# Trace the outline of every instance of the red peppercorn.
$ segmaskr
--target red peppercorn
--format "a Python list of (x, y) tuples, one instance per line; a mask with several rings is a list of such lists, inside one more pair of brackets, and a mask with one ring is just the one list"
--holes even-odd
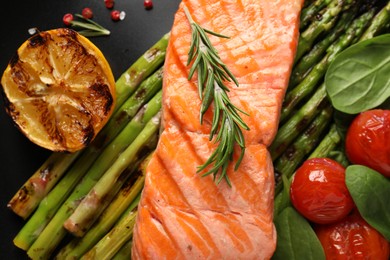
[(111, 13), (111, 17), (113, 21), (119, 21), (120, 19), (120, 11), (116, 10), (113, 10)]
[(64, 15), (63, 18), (63, 23), (67, 26), (71, 25), (71, 23), (74, 19), (73, 15), (70, 13), (68, 13)]
[(144, 0), (144, 6), (146, 10), (149, 10), (153, 8), (153, 4), (152, 0)]
[(93, 13), (91, 9), (87, 7), (83, 9), (82, 12), (82, 16), (87, 19), (91, 19), (93, 17)]
[(104, 1), (106, 8), (111, 9), (113, 8), (114, 4), (114, 0), (104, 0)]

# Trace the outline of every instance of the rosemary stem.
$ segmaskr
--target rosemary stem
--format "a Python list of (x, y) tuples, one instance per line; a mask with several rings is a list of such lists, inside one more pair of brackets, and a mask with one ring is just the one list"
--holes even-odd
[[(227, 175), (228, 164), (233, 161), (234, 147), (237, 143), (241, 150), (239, 158), (236, 163), (234, 169), (237, 170), (241, 162), (245, 149), (245, 143), (242, 129), (249, 130), (249, 128), (239, 114), (238, 112), (249, 115), (234, 105), (227, 94), (230, 90), (224, 82), (232, 82), (238, 87), (238, 82), (234, 76), (220, 58), (217, 50), (213, 47), (211, 42), (207, 35), (208, 34), (224, 38), (228, 37), (203, 28), (194, 21), (187, 7), (184, 5), (183, 9), (190, 24), (192, 38), (188, 56), (187, 65), (191, 65), (188, 77), (189, 81), (197, 71), (198, 77), (198, 89), (199, 97), (202, 102), (200, 110), (200, 122), (203, 123), (203, 117), (210, 107), (213, 102), (214, 106), (214, 112), (209, 140), (219, 144), (218, 146), (204, 164), (198, 167), (198, 173), (207, 170), (202, 176), (213, 174), (214, 179), (218, 183), (224, 178), (230, 186), (229, 179)], [(216, 179), (217, 173), (221, 175)], [(208, 166), (212, 166), (209, 169), (205, 170)]]

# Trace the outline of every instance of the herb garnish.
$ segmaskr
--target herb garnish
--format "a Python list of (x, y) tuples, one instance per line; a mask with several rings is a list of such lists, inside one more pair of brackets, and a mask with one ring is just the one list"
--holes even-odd
[(224, 178), (231, 187), (231, 183), (227, 175), (227, 170), (229, 163), (233, 160), (234, 146), (237, 142), (241, 150), (240, 155), (235, 165), (235, 170), (237, 170), (243, 158), (245, 151), (245, 140), (241, 129), (250, 130), (238, 113), (248, 114), (234, 105), (230, 100), (227, 94), (230, 90), (224, 83), (224, 81), (234, 82), (237, 87), (239, 83), (220, 58), (217, 51), (212, 45), (206, 33), (219, 37), (228, 38), (228, 37), (203, 28), (193, 20), (186, 6), (183, 7), (187, 18), (191, 26), (192, 34), (191, 44), (189, 52), (187, 66), (192, 63), (189, 74), (188, 79), (191, 79), (196, 71), (198, 78), (198, 90), (200, 98), (202, 102), (200, 114), (200, 122), (203, 123), (203, 117), (213, 101), (214, 103), (214, 111), (212, 125), (209, 140), (212, 140), (216, 135), (215, 142), (219, 142), (218, 147), (204, 164), (198, 167), (198, 172), (200, 172), (210, 165), (214, 164), (203, 176), (213, 174), (215, 181), (217, 173), (221, 171), (221, 174), (217, 181), (218, 184)]
[(105, 36), (110, 35), (110, 31), (94, 21), (90, 19), (86, 18), (79, 14), (75, 14), (76, 17), (80, 19), (79, 21), (74, 20), (70, 21), (70, 25), (76, 29), (84, 29), (78, 31), (80, 34), (86, 37), (88, 37)]

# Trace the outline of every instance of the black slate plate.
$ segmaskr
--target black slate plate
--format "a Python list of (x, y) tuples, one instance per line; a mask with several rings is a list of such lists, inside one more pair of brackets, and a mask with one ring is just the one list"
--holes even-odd
[[(42, 31), (59, 27), (63, 27), (62, 18), (65, 13), (80, 13), (84, 7), (90, 7), (94, 13), (94, 20), (111, 31), (111, 35), (107, 37), (95, 37), (89, 39), (99, 47), (109, 62), (116, 79), (141, 55), (161, 37), (170, 30), (180, 0), (154, 0), (154, 7), (150, 10), (145, 10), (142, 0), (116, 0), (114, 9), (126, 11), (126, 16), (124, 20), (117, 22), (113, 22), (110, 17), (110, 10), (105, 7), (104, 0), (31, 0), (21, 1), (9, 0), (2, 2), (0, 9), (0, 70), (2, 74), (8, 62), (21, 44), (29, 37), (28, 29), (34, 27)], [(13, 124), (11, 119), (6, 113), (1, 99), (0, 104), (0, 172), (1, 176), (0, 187), (0, 215), (1, 219), (0, 230), (0, 259), (27, 259), (25, 252), (14, 246), (12, 240), (24, 223), (22, 219), (7, 208), (7, 203), (21, 186), (49, 156), (50, 152), (30, 142)]]

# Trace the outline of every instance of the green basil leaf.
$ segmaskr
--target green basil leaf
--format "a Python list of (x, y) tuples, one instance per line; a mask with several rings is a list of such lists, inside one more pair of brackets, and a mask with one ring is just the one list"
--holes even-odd
[(325, 259), (325, 255), (322, 246), (315, 233), (308, 221), (303, 217), (292, 207), (286, 207), (275, 219), (275, 224), (278, 236), (276, 250), (272, 258), (274, 260), (282, 259), (283, 260), (287, 259), (292, 260), (320, 260)]
[(367, 222), (369, 224), (379, 232), (390, 242), (390, 180), (379, 173), (365, 166), (357, 165), (351, 165), (346, 168), (346, 184), (349, 191), (361, 215)]
[(360, 42), (351, 46), (339, 54), (330, 65), (325, 76), (325, 84), (327, 92), (332, 104), (338, 110), (350, 114), (355, 114), (380, 106), (390, 95), (390, 82), (389, 78), (390, 72), (390, 34), (385, 34), (371, 39)]

